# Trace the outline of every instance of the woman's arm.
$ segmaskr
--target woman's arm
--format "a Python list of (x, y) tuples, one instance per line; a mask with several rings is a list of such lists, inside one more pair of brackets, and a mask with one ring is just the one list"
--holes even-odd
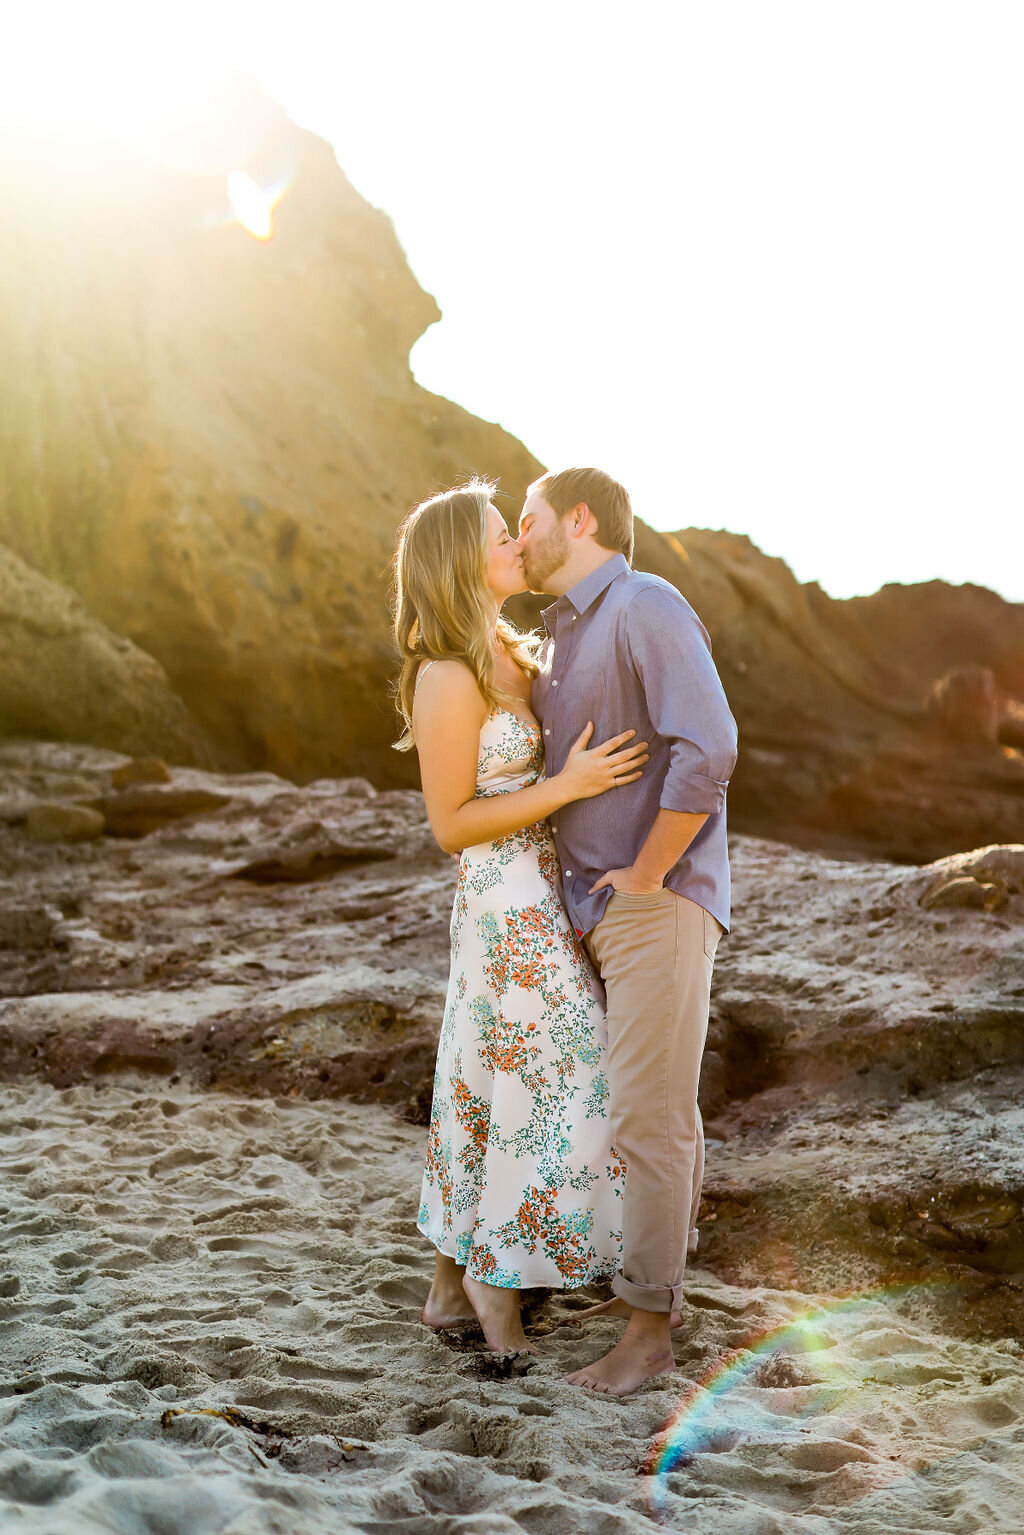
[(475, 797), (480, 731), (489, 713), (472, 673), (459, 661), (437, 661), (424, 674), (413, 705), (413, 724), (427, 814), (436, 840), (443, 851), (454, 852), (508, 835), (547, 817), (571, 801), (592, 796), (641, 776), (640, 765), (647, 760), (646, 741), (623, 746), (636, 732), (628, 731), (589, 751), (585, 749), (592, 724), (577, 739), (561, 774), (522, 789), (487, 797)]

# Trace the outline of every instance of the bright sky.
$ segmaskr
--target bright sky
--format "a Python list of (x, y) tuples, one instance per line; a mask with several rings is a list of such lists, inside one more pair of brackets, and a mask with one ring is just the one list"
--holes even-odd
[(1024, 9), (1017, 0), (659, 0), (589, 0), (246, 4), (135, 4), (23, 7), (30, 50), (5, 49), (13, 87), (60, 112), (119, 101), (117, 82), (135, 81), (126, 115), (163, 88), (180, 92), (202, 61), (246, 67), (296, 120), (329, 138), (355, 187), (391, 215), (416, 275), (445, 313), (412, 352), (420, 382), (511, 430), (551, 467), (595, 462), (625, 481), (639, 513), (658, 528), (723, 527), (744, 533), (837, 596), (872, 590), (886, 580), (976, 581), (1024, 601)]

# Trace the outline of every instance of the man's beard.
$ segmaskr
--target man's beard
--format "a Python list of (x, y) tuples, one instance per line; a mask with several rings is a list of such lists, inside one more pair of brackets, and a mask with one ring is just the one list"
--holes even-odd
[(569, 558), (569, 540), (563, 521), (559, 520), (555, 527), (544, 540), (524, 552), (524, 574), (530, 589), (535, 593), (544, 593), (550, 589), (544, 584)]

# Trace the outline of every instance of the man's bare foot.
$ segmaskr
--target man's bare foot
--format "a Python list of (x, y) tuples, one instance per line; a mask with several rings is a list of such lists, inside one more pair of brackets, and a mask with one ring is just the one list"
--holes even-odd
[[(606, 1318), (622, 1319), (628, 1321), (632, 1315), (632, 1308), (617, 1295), (607, 1302), (598, 1304), (575, 1313), (571, 1319), (574, 1323)], [(670, 1328), (675, 1329), (682, 1325), (683, 1318), (679, 1311), (673, 1310), (670, 1317)]]
[(463, 1287), (465, 1268), (446, 1255), (438, 1253), (436, 1257), (434, 1278), (422, 1315), (423, 1324), (436, 1329), (447, 1328), (476, 1320), (476, 1314)]
[(633, 1311), (622, 1338), (607, 1355), (567, 1377), (568, 1382), (588, 1389), (616, 1395), (630, 1394), (650, 1378), (676, 1370), (670, 1339), (668, 1314)]
[(519, 1290), (489, 1285), (473, 1279), (468, 1274), (463, 1277), (463, 1287), (483, 1330), (487, 1343), (495, 1353), (539, 1352), (526, 1337), (522, 1327)]

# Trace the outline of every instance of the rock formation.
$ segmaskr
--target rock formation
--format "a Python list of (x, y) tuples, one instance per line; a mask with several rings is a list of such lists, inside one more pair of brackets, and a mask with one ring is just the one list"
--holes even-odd
[[(271, 770), (297, 781), (354, 773), (384, 788), (415, 784), (415, 760), (395, 753), (387, 606), (388, 566), (397, 522), (423, 494), (477, 472), (499, 477), (513, 518), (525, 485), (542, 467), (516, 439), (417, 386), (407, 365), (410, 346), (439, 313), (412, 276), (388, 218), (354, 192), (325, 143), (296, 127), (255, 91), (238, 89), (219, 123), (217, 154), (172, 170), (65, 144), (6, 152), (0, 164), (0, 278), (9, 297), (0, 320), (0, 539), (42, 576), (76, 591), (99, 621), (158, 660), (225, 770)], [(692, 529), (665, 536), (639, 525), (636, 562), (678, 585), (706, 622), (741, 731), (741, 760), (729, 799), (734, 826), (804, 844), (920, 861), (1024, 834), (1024, 610), (976, 587), (886, 587), (872, 597), (836, 602), (738, 535)], [(44, 699), (23, 704), (15, 731), (80, 739), (188, 763), (200, 750), (179, 717), (177, 737), (154, 715), (130, 738), (110, 735), (105, 683), (82, 676), (76, 714), (59, 730)], [(259, 242), (229, 217), (224, 172), (236, 166), (281, 193), (273, 239)], [(541, 603), (527, 598), (514, 605), (520, 620), (535, 621)]]
[(9, 551), (0, 547), (0, 735), (41, 735), (56, 740), (85, 742), (128, 753), (149, 749), (164, 752), (180, 763), (210, 761), (211, 750), (179, 697), (174, 692), (162, 667), (134, 644), (103, 626), (68, 589), (46, 579)]
[[(0, 540), (46, 577), (71, 587), (103, 623), (157, 659), (229, 768), (270, 768), (298, 779), (344, 770), (396, 781), (410, 765), (390, 750), (396, 727), (386, 685), (392, 668), (385, 597), (395, 528), (410, 506), (432, 490), (479, 472), (496, 475), (514, 498), (541, 468), (519, 442), (413, 382), (409, 348), (439, 311), (410, 273), (389, 219), (354, 192), (325, 142), (296, 128), (271, 104), (250, 91), (231, 104), (232, 143), (195, 175), (68, 143), (6, 146), (0, 154), (0, 280), (5, 294), (0, 323)], [(238, 165), (264, 184), (286, 185), (272, 241), (257, 241), (230, 217), (223, 174)], [(157, 734), (135, 750), (170, 751)]]
[[(745, 536), (691, 528), (663, 536), (640, 524), (634, 563), (676, 584), (700, 614), (712, 637), (715, 658), (740, 728), (740, 759), (729, 793), (730, 822), (736, 829), (839, 852), (865, 851), (900, 861), (924, 861), (993, 841), (1017, 842), (1024, 836), (1024, 665), (1024, 609), (982, 589), (929, 583), (921, 587), (885, 587), (873, 597), (836, 601), (814, 584), (800, 584), (782, 560), (766, 556)], [(542, 602), (517, 598), (518, 621), (533, 623)]]

